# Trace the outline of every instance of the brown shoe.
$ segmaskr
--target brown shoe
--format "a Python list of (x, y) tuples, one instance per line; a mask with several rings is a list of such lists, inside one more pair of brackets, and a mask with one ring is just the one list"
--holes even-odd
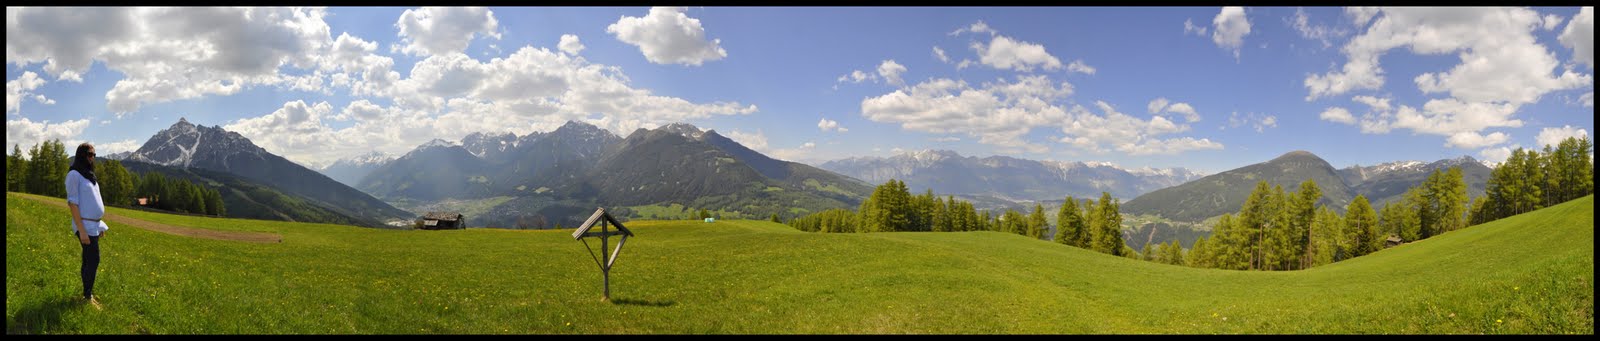
[(85, 303), (91, 306), (97, 310), (103, 310), (103, 306), (98, 301), (96, 296), (91, 296), (85, 300)]

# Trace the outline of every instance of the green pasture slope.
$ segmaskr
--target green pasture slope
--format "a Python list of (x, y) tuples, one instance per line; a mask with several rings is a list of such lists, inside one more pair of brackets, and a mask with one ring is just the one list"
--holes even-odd
[(78, 248), (67, 232), (66, 211), (8, 194), (6, 209), (7, 334), (142, 333), (1593, 333), (1593, 196), (1547, 209), (1457, 231), (1341, 263), (1295, 272), (1253, 272), (1187, 268), (1121, 258), (995, 232), (831, 234), (805, 233), (765, 221), (638, 221), (627, 224), (635, 232), (612, 273), (612, 302), (601, 301), (600, 275), (583, 244), (571, 239), (569, 230), (519, 231), (506, 230), (404, 231), (312, 224), (203, 218), (113, 209), (113, 213), (172, 225), (282, 234), (283, 243), (263, 244), (188, 238), (115, 225), (104, 241), (104, 258), (97, 290), (106, 308), (102, 311), (76, 304)]

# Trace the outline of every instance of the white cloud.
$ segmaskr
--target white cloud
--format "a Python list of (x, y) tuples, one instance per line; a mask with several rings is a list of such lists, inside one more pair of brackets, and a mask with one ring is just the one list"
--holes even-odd
[(1192, 123), (1200, 120), (1200, 116), (1194, 108), (1189, 104), (1180, 102), (1174, 103), (1164, 97), (1160, 97), (1151, 101), (1147, 106), (1147, 110), (1152, 114), (1174, 113), (1181, 114), (1185, 117), (1186, 122)]
[(1548, 127), (1542, 128), (1536, 139), (1537, 144), (1541, 149), (1545, 146), (1549, 146), (1553, 149), (1558, 146), (1561, 141), (1570, 137), (1586, 138), (1588, 134), (1587, 130), (1582, 128), (1565, 125), (1560, 128)]
[(1585, 107), (1593, 108), (1593, 104), (1594, 94), (1592, 90), (1582, 95), (1581, 94), (1577, 102), (1578, 103)]
[(955, 66), (958, 71), (970, 66), (973, 62), (972, 60), (968, 59), (964, 59)]
[(1395, 128), (1407, 128), (1419, 133), (1449, 136), (1462, 132), (1478, 132), (1484, 129), (1499, 127), (1522, 127), (1523, 121), (1510, 118), (1511, 114), (1517, 109), (1516, 105), (1466, 102), (1453, 99), (1435, 99), (1427, 102), (1421, 111), (1415, 110), (1407, 106), (1402, 106), (1395, 116), (1391, 126)]
[(1566, 29), (1562, 29), (1562, 35), (1556, 38), (1567, 48), (1572, 48), (1574, 62), (1581, 62), (1591, 70), (1595, 70), (1595, 6), (1584, 6), (1570, 21), (1566, 22)]
[(1222, 8), (1212, 21), (1214, 29), (1211, 37), (1214, 43), (1220, 47), (1232, 49), (1236, 58), (1239, 57), (1240, 48), (1243, 44), (1244, 37), (1251, 32), (1251, 25), (1246, 17), (1244, 8), (1230, 6)]
[(1561, 16), (1554, 14), (1548, 14), (1543, 17), (1542, 28), (1543, 30), (1550, 31), (1560, 26), (1560, 25), (1564, 20)]
[(1304, 39), (1315, 40), (1321, 42), (1324, 49), (1332, 46), (1331, 39), (1342, 37), (1348, 35), (1349, 31), (1339, 28), (1333, 28), (1326, 26), (1319, 26), (1310, 24), (1309, 16), (1304, 12), (1303, 8), (1297, 8), (1295, 13), (1292, 19), (1286, 19), (1300, 34)]
[(1372, 110), (1379, 111), (1387, 111), (1391, 109), (1389, 98), (1380, 98), (1362, 95), (1353, 97), (1352, 100), (1369, 106)]
[(944, 50), (937, 46), (932, 47), (932, 51), (935, 57), (942, 62), (949, 63), (950, 61), (949, 57), (946, 54)]
[(1510, 140), (1510, 136), (1501, 132), (1495, 132), (1488, 135), (1483, 135), (1473, 132), (1462, 132), (1451, 135), (1447, 140), (1446, 147), (1462, 148), (1466, 149), (1479, 148), (1502, 144)]
[(996, 35), (987, 45), (980, 43), (973, 43), (972, 47), (980, 57), (980, 62), (997, 69), (1022, 71), (1026, 72), (1032, 71), (1034, 67), (1040, 67), (1052, 71), (1061, 69), (1063, 65), (1058, 58), (1048, 53), (1042, 45), (1013, 40), (1008, 37)]
[(481, 7), (424, 7), (417, 9), (409, 9), (403, 12), (394, 26), (398, 28), (402, 44), (401, 52), (417, 55), (435, 55), (464, 51), (476, 34), (500, 39), (500, 34), (495, 32), (499, 25), (491, 10)]
[(1340, 107), (1330, 107), (1319, 115), (1320, 119), (1327, 121), (1352, 125), (1356, 123), (1355, 119), (1347, 109)]
[(832, 130), (842, 133), (849, 131), (846, 128), (839, 126), (838, 122), (824, 118), (819, 121), (817, 125), (822, 131), (826, 132)]
[(948, 137), (943, 137), (935, 138), (931, 139), (931, 141), (936, 142), (953, 142), (962, 140), (958, 137), (950, 136), (946, 136)]
[(985, 83), (976, 89), (965, 82), (942, 78), (931, 80), (880, 96), (864, 99), (861, 104), (862, 115), (875, 122), (901, 123), (902, 129), (935, 133), (964, 133), (978, 138), (981, 143), (1013, 148), (1023, 148), (1036, 152), (1044, 152), (1046, 147), (1024, 141), (1021, 137), (1036, 127), (1055, 124), (1066, 115), (1060, 108), (1050, 105), (1049, 101), (1060, 100), (1073, 92), (1070, 84), (1063, 82), (1058, 85), (1043, 76), (1018, 76), (1016, 82)]
[(678, 64), (698, 66), (705, 62), (719, 60), (726, 57), (727, 53), (720, 45), (720, 39), (706, 40), (705, 31), (698, 19), (687, 17), (685, 7), (653, 7), (645, 17), (623, 17), (606, 28), (606, 32), (615, 35), (620, 41), (637, 46), (649, 61), (656, 64)]
[(1207, 35), (1208, 29), (1206, 26), (1194, 25), (1190, 19), (1186, 19), (1184, 23), (1184, 33), (1185, 35), (1193, 33), (1199, 36), (1203, 37)]
[(32, 121), (25, 117), (15, 120), (7, 120), (6, 139), (6, 144), (19, 145), (25, 150), (38, 143), (49, 140), (60, 140), (64, 145), (73, 146), (81, 142), (76, 140), (90, 122), (86, 119), (74, 120), (53, 124), (48, 120), (37, 122)]
[(586, 47), (580, 43), (579, 39), (576, 35), (568, 34), (563, 34), (560, 38), (558, 46), (561, 51), (569, 55), (576, 55)]
[(1504, 146), (1496, 148), (1487, 148), (1480, 151), (1480, 155), (1482, 158), (1482, 162), (1495, 167), (1504, 162), (1511, 155), (1513, 151), (1523, 147), (1514, 144), (1509, 146)]
[(1104, 153), (1112, 150), (1133, 155), (1174, 154), (1190, 150), (1213, 149), (1221, 149), (1224, 145), (1205, 139), (1196, 139), (1189, 137), (1162, 139), (1158, 136), (1186, 131), (1190, 128), (1185, 125), (1178, 125), (1160, 116), (1153, 117), (1147, 122), (1119, 112), (1111, 105), (1102, 101), (1096, 101), (1095, 105), (1104, 115), (1097, 115), (1081, 106), (1075, 104), (1061, 126), (1064, 134), (1058, 141), (1076, 148), (1097, 153)]
[(1525, 8), (1408, 8), (1379, 8), (1382, 15), (1361, 35), (1350, 40), (1343, 50), (1348, 59), (1342, 70), (1319, 75), (1308, 75), (1304, 83), (1309, 90), (1308, 101), (1324, 96), (1337, 95), (1360, 89), (1377, 89), (1384, 83), (1383, 70), (1378, 66), (1379, 56), (1391, 49), (1406, 47), (1413, 53), (1427, 55), (1458, 52), (1462, 63), (1445, 72), (1427, 72), (1413, 79), (1423, 93), (1447, 93), (1460, 100), (1474, 102), (1508, 102), (1518, 105), (1537, 101), (1540, 96), (1551, 91), (1572, 88), (1591, 83), (1593, 77), (1568, 71), (1552, 76), (1559, 63), (1534, 37), (1533, 32), (1542, 20), (1538, 13)]
[[(17, 79), (6, 81), (6, 110), (7, 114), (19, 113), (22, 102), (36, 89), (47, 82), (32, 71), (25, 71)], [(47, 103), (54, 103), (52, 100)]]
[(185, 7), (179, 8), (136, 7), (125, 8), (7, 8), (7, 61), (22, 66), (43, 61), (45, 70), (61, 79), (80, 79), (93, 61), (100, 60), (107, 69), (124, 74), (106, 95), (108, 109), (119, 115), (135, 111), (143, 104), (235, 93), (253, 85), (272, 85), (315, 92), (326, 75), (313, 72), (300, 76), (290, 76), (279, 72), (283, 65), (313, 69), (332, 44), (323, 9)]
[(1241, 115), (1237, 112), (1233, 112), (1230, 116), (1227, 128), (1236, 128), (1248, 125), (1253, 127), (1258, 133), (1263, 131), (1269, 127), (1276, 127), (1276, 117), (1272, 115), (1257, 114), (1253, 112)]
[(33, 99), (34, 98), (36, 102), (47, 105), (52, 105), (56, 103), (53, 99), (48, 98), (43, 95), (34, 95)]
[(1071, 72), (1075, 72), (1087, 74), (1092, 75), (1096, 73), (1096, 69), (1083, 63), (1081, 59), (1079, 60), (1075, 60), (1067, 66), (1067, 70)]
[(754, 133), (746, 133), (736, 129), (730, 131), (727, 137), (750, 149), (767, 154), (768, 141), (763, 132), (759, 130)]
[(877, 67), (877, 74), (890, 84), (899, 85), (905, 85), (900, 75), (907, 71), (906, 67), (897, 63), (893, 59), (884, 61)]
[(93, 143), (95, 150), (98, 155), (105, 155), (122, 152), (130, 152), (135, 151), (143, 145), (136, 140), (130, 139), (125, 140), (107, 143)]
[(1345, 8), (1345, 15), (1351, 19), (1353, 25), (1359, 28), (1365, 27), (1378, 13), (1379, 9), (1376, 7), (1366, 7), (1354, 6)]
[(978, 33), (988, 33), (993, 34), (998, 33), (992, 29), (984, 22), (981, 20), (968, 26), (959, 28), (947, 35), (955, 36), (965, 32)]

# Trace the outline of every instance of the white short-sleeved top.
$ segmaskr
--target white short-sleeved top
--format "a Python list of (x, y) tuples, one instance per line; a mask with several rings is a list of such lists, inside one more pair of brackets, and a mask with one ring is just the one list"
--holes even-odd
[[(66, 177), (65, 182), (68, 203), (78, 205), (80, 214), (83, 218), (99, 220), (104, 217), (105, 209), (98, 184), (89, 181), (75, 171), (69, 171)], [(90, 221), (84, 221), (87, 233), (91, 236), (98, 236), (104, 231), (110, 227), (102, 221), (97, 223)], [(75, 224), (69, 223), (69, 227), (74, 234), (77, 230)]]

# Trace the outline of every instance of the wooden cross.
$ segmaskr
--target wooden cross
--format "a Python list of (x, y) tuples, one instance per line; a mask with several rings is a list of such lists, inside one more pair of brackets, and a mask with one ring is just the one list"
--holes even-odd
[[(603, 300), (609, 300), (609, 271), (612, 267), (624, 243), (633, 233), (612, 217), (602, 208), (598, 208), (595, 213), (574, 231), (573, 236), (576, 240), (582, 240), (603, 273), (604, 293)], [(602, 244), (599, 258), (594, 257), (594, 252), (583, 238), (596, 237), (600, 238)], [(608, 245), (608, 237), (618, 235), (622, 236), (617, 246), (607, 258), (606, 252)], [(597, 232), (589, 230), (598, 222), (601, 230)], [(611, 232), (606, 228), (610, 225), (614, 225), (619, 230)]]

